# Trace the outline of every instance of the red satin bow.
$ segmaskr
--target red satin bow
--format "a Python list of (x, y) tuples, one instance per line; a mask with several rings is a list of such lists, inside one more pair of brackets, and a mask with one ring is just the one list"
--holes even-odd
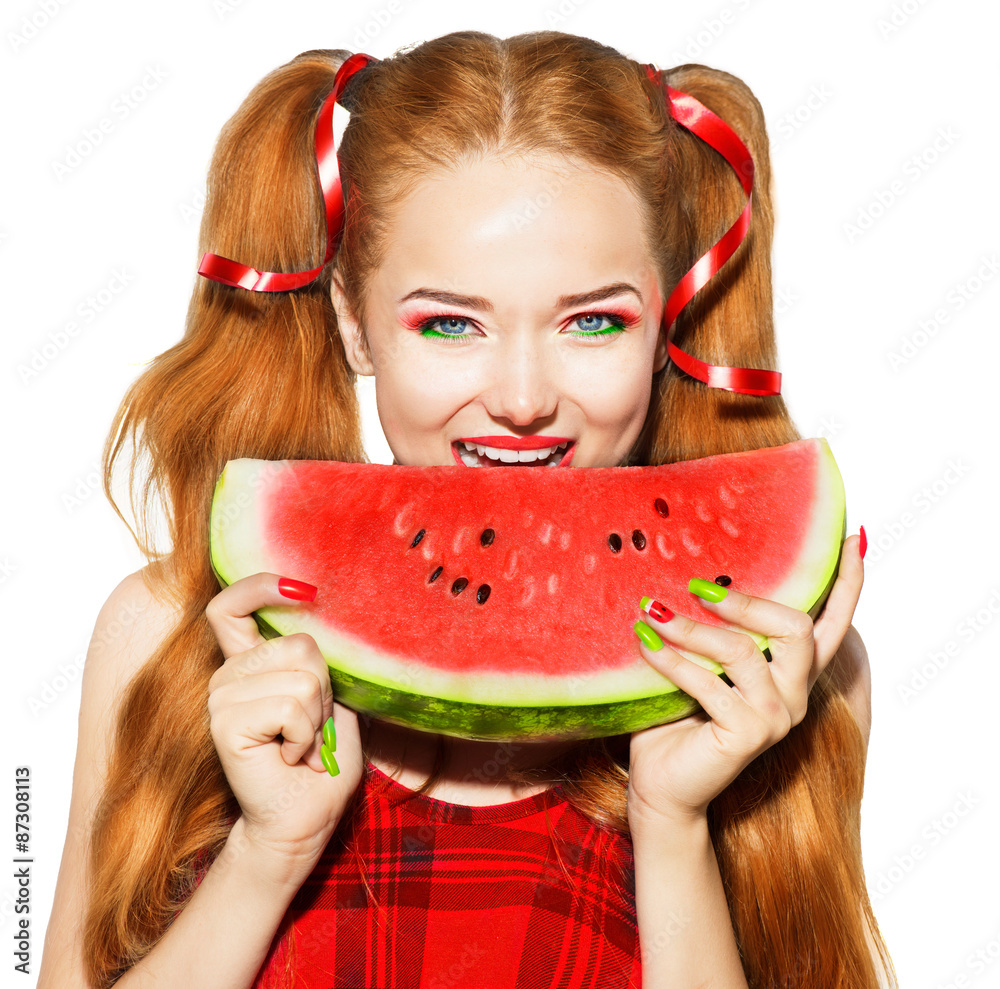
[(327, 246), (324, 258), (318, 267), (306, 271), (281, 273), (260, 271), (249, 266), (209, 252), (204, 255), (198, 269), (199, 274), (226, 285), (254, 291), (285, 291), (299, 288), (313, 281), (335, 253), (343, 232), (344, 204), (332, 124), (333, 110), (347, 82), (357, 71), (376, 59), (366, 54), (356, 53), (345, 60), (337, 71), (332, 90), (325, 100), (319, 112), (315, 136), (317, 164), (326, 211)]
[(688, 271), (673, 290), (666, 301), (664, 316), (667, 326), (667, 347), (670, 358), (682, 371), (711, 387), (758, 396), (779, 395), (781, 375), (775, 371), (712, 365), (691, 356), (674, 344), (672, 338), (677, 315), (733, 254), (745, 238), (750, 222), (754, 165), (752, 157), (743, 142), (724, 121), (693, 97), (662, 82), (662, 74), (653, 64), (646, 64), (647, 74), (656, 85), (665, 85), (669, 111), (675, 120), (721, 154), (735, 171), (748, 198), (740, 216), (726, 232)]
[[(724, 156), (736, 173), (748, 198), (742, 213), (721, 239), (701, 257), (683, 277), (667, 299), (664, 315), (667, 325), (668, 355), (682, 371), (711, 387), (758, 396), (779, 394), (781, 375), (776, 371), (710, 365), (684, 352), (671, 339), (678, 314), (732, 255), (746, 236), (750, 221), (754, 167), (751, 155), (741, 140), (725, 122), (693, 97), (666, 85), (667, 104), (673, 118)], [(378, 59), (363, 53), (355, 53), (345, 60), (337, 71), (332, 90), (321, 107), (316, 128), (316, 152), (319, 177), (325, 204), (328, 241), (325, 255), (319, 267), (299, 272), (262, 272), (249, 266), (209, 252), (204, 255), (198, 269), (200, 275), (229, 286), (255, 291), (284, 291), (296, 289), (312, 282), (335, 253), (343, 232), (344, 204), (332, 125), (333, 110), (348, 80), (360, 69)], [(648, 63), (645, 70), (655, 85), (663, 85), (661, 72)]]

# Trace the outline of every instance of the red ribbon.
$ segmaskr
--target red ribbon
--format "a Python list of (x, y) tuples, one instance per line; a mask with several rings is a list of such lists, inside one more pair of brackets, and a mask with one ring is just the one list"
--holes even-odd
[(670, 358), (682, 371), (711, 387), (757, 396), (780, 395), (781, 374), (775, 371), (712, 365), (693, 357), (674, 344), (672, 338), (678, 314), (733, 254), (745, 238), (750, 222), (754, 168), (752, 157), (743, 142), (724, 121), (693, 97), (662, 82), (662, 74), (653, 64), (646, 64), (647, 74), (656, 85), (665, 85), (669, 112), (675, 120), (721, 154), (735, 171), (748, 198), (740, 216), (719, 240), (697, 260), (672, 291), (665, 304), (664, 318), (667, 324), (667, 347)]
[(345, 86), (354, 73), (376, 59), (363, 53), (355, 53), (345, 60), (337, 71), (332, 90), (323, 103), (318, 117), (315, 138), (318, 172), (325, 204), (327, 239), (326, 253), (320, 266), (306, 271), (277, 273), (263, 272), (249, 266), (209, 252), (204, 255), (198, 269), (199, 274), (226, 285), (254, 291), (284, 291), (299, 288), (313, 281), (335, 253), (343, 232), (344, 204), (332, 124), (334, 108)]
[[(780, 394), (781, 374), (775, 371), (710, 365), (682, 351), (672, 340), (676, 318), (682, 309), (734, 253), (746, 236), (750, 222), (754, 165), (751, 155), (736, 133), (720, 118), (693, 97), (662, 83), (662, 72), (649, 63), (645, 71), (656, 85), (665, 85), (669, 111), (675, 120), (724, 156), (737, 175), (748, 198), (741, 215), (717, 243), (698, 260), (674, 288), (665, 304), (668, 355), (681, 370), (710, 387), (759, 396)], [(324, 101), (318, 117), (315, 140), (318, 172), (325, 204), (327, 237), (326, 253), (319, 267), (299, 272), (264, 272), (210, 252), (203, 256), (197, 273), (225, 285), (255, 291), (288, 291), (312, 283), (335, 253), (343, 232), (344, 204), (332, 124), (334, 107), (351, 76), (377, 58), (357, 52), (344, 61), (337, 72), (331, 92)]]

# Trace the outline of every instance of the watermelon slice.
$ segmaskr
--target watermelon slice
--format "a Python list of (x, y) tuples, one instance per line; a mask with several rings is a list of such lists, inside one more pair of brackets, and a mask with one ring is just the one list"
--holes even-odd
[[(266, 637), (304, 631), (313, 636), (329, 665), (337, 700), (358, 711), (413, 728), (474, 739), (559, 739), (609, 736), (668, 722), (692, 713), (699, 705), (642, 659), (633, 629), (642, 596), (650, 595), (678, 613), (722, 626), (686, 589), (690, 577), (702, 577), (815, 614), (833, 585), (845, 530), (845, 503), (841, 475), (825, 440), (812, 439), (777, 447), (661, 466), (582, 469), (383, 466), (321, 461), (230, 460), (217, 483), (211, 514), (211, 563), (222, 585), (263, 570), (317, 584), (316, 601), (263, 608), (255, 618)], [(685, 653), (720, 674), (717, 662)]]

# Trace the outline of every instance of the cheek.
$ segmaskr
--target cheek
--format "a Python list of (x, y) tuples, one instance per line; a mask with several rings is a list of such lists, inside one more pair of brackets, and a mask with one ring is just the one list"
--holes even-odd
[(581, 398), (589, 420), (596, 426), (620, 430), (637, 421), (641, 424), (647, 411), (651, 391), (652, 369), (632, 364), (626, 364), (607, 370), (591, 379), (585, 386)]
[(440, 428), (468, 399), (468, 394), (472, 386), (465, 375), (442, 368), (439, 362), (425, 359), (418, 349), (415, 353), (402, 353), (387, 361), (377, 360), (375, 370), (376, 401), (384, 426), (416, 430)]

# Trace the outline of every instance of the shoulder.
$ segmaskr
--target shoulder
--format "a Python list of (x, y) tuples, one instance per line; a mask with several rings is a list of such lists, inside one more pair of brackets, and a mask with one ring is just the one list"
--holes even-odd
[(867, 748), (871, 725), (871, 675), (867, 650), (857, 630), (850, 626), (837, 652), (830, 663), (829, 675), (831, 680), (845, 696), (855, 716)]
[(97, 695), (105, 702), (110, 695), (119, 694), (174, 627), (179, 617), (179, 608), (157, 588), (162, 585), (162, 564), (151, 564), (127, 576), (114, 587), (97, 615), (85, 663), (82, 684), (84, 706)]

